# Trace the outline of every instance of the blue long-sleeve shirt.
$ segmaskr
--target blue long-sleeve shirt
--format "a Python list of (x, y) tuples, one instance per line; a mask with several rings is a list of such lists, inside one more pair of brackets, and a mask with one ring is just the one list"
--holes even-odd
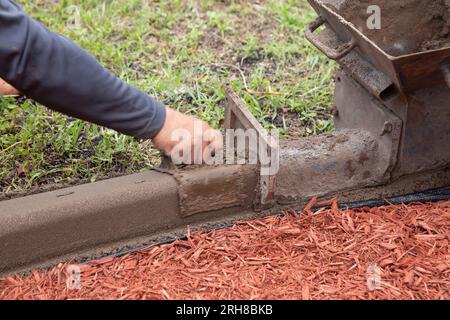
[(13, 0), (0, 0), (0, 77), (27, 96), (48, 107), (59, 112), (104, 126), (137, 138), (153, 138), (163, 126), (166, 116), (165, 107), (148, 95), (134, 87), (129, 86), (103, 67), (95, 58), (68, 39), (52, 32), (29, 16)]

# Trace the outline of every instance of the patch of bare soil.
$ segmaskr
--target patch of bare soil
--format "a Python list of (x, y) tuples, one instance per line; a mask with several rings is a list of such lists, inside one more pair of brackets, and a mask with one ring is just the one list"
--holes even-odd
[(13, 276), (0, 280), (0, 299), (306, 299), (450, 299), (450, 202), (390, 206), (352, 210), (338, 210), (337, 200), (333, 200), (331, 209), (312, 214), (313, 200), (302, 213), (291, 212), (279, 217), (270, 217), (248, 222), (239, 223), (228, 229), (195, 235), (188, 234), (187, 240), (151, 248), (116, 258), (107, 258), (79, 266), (81, 272), (79, 290), (69, 290), (67, 286), (69, 264), (62, 264), (47, 272), (33, 271), (29, 276)]
[[(344, 18), (354, 24), (366, 35), (384, 50), (388, 53), (394, 56), (404, 55), (434, 49), (438, 49), (446, 47), (450, 47), (450, 0), (361, 0), (359, 1), (350, 0), (343, 2), (338, 10)], [(381, 22), (382, 26), (380, 30), (369, 30), (367, 26), (367, 20), (369, 16), (367, 10), (370, 5), (378, 5), (381, 9)]]

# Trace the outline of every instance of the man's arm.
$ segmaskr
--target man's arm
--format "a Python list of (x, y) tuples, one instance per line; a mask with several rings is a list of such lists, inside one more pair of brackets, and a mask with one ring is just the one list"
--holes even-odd
[(146, 94), (135, 88), (128, 85), (101, 66), (97, 60), (73, 42), (62, 36), (51, 32), (41, 24), (31, 18), (14, 2), (10, 0), (0, 0), (0, 77), (24, 94), (48, 107), (60, 112), (113, 129), (119, 132), (139, 138), (153, 138), (163, 127), (166, 117), (166, 111), (164, 106)]

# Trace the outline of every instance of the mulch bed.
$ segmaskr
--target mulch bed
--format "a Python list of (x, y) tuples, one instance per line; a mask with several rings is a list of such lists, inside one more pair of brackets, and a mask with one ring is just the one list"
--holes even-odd
[(0, 299), (450, 299), (450, 201), (422, 204), (390, 206), (352, 210), (338, 210), (336, 201), (332, 201), (332, 208), (313, 215), (310, 209), (316, 205), (315, 200), (301, 213), (287, 212), (282, 216), (274, 216), (253, 221), (239, 223), (228, 229), (193, 235), (188, 234), (187, 240), (159, 246), (115, 258), (109, 258), (79, 266), (81, 270), (79, 289), (69, 289), (67, 284), (69, 264), (62, 264), (47, 272), (34, 271), (26, 277), (14, 276), (0, 280)]

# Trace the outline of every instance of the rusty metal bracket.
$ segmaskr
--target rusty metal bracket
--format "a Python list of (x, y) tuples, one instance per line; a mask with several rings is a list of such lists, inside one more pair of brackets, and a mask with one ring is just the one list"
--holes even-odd
[[(403, 124), (402, 120), (391, 111), (378, 100), (367, 94), (367, 92), (360, 84), (355, 81), (342, 70), (338, 70), (336, 74), (337, 79), (335, 89), (335, 104), (337, 111), (334, 119), (337, 131), (344, 129), (355, 129), (369, 132), (377, 143), (377, 150), (376, 155), (378, 159), (378, 163), (376, 172), (372, 172), (374, 180), (378, 182), (386, 182), (390, 180), (391, 174), (397, 163)], [(357, 77), (362, 78), (363, 76)]]
[[(264, 143), (268, 148), (267, 153), (271, 159), (268, 164), (261, 164), (259, 156), (258, 158), (258, 162), (260, 169), (260, 204), (256, 209), (261, 210), (265, 210), (273, 206), (275, 202), (275, 193), (278, 168), (277, 164), (273, 163), (273, 158), (279, 160), (279, 146), (268, 136), (266, 131), (252, 114), (249, 110), (244, 102), (230, 87), (226, 87), (226, 97), (225, 118), (224, 129), (253, 129), (256, 133), (255, 137), (258, 143)], [(275, 158), (271, 156), (275, 154)]]
[(315, 21), (311, 22), (305, 32), (306, 38), (329, 58), (333, 60), (338, 60), (344, 57), (350, 53), (357, 45), (356, 39), (352, 37), (350, 41), (342, 45), (336, 49), (333, 49), (329, 47), (324, 43), (319, 40), (314, 34), (316, 30), (327, 22), (325, 18), (319, 16)]

